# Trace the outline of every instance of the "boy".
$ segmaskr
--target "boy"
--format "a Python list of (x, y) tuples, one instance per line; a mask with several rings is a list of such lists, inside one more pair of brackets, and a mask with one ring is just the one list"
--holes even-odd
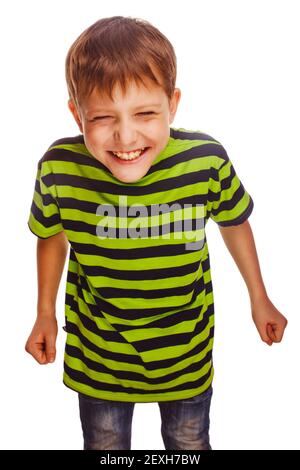
[(67, 334), (64, 367), (64, 384), (78, 393), (85, 449), (130, 449), (132, 416), (135, 402), (158, 402), (162, 421), (161, 431), (166, 450), (211, 449), (209, 438), (209, 414), (213, 375), (212, 354), (214, 323), (213, 293), (205, 225), (210, 216), (218, 225), (225, 242), (246, 283), (250, 297), (253, 319), (262, 340), (268, 344), (281, 341), (287, 321), (269, 300), (263, 282), (248, 218), (253, 208), (253, 201), (239, 179), (223, 146), (212, 137), (199, 131), (171, 128), (180, 99), (180, 90), (176, 87), (176, 57), (172, 46), (166, 37), (148, 22), (130, 17), (103, 18), (84, 31), (70, 48), (66, 61), (66, 76), (70, 98), (69, 107), (81, 132), (80, 136), (55, 141), (39, 161), (34, 195), (28, 225), (38, 239), (38, 312), (36, 321), (25, 348), (41, 365), (54, 361), (56, 336), (55, 301), (69, 244), (70, 250), (66, 290), (65, 315)]

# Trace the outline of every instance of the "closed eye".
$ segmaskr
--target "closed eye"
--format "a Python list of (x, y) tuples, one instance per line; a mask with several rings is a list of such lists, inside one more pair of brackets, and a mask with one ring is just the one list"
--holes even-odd
[(95, 117), (91, 120), (92, 122), (98, 120), (109, 118), (111, 116), (98, 116), (96, 117)]
[[(97, 116), (93, 118), (92, 121), (100, 120), (110, 118), (113, 116)], [(153, 115), (157, 113), (150, 111), (146, 112), (143, 112), (137, 114), (139, 115)]]

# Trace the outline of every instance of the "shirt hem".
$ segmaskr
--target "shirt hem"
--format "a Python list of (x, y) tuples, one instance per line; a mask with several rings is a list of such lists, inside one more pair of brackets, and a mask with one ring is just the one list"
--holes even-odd
[(202, 386), (194, 389), (176, 392), (155, 393), (155, 394), (150, 393), (146, 395), (132, 394), (120, 393), (116, 392), (98, 391), (97, 390), (75, 382), (64, 373), (63, 378), (63, 384), (68, 388), (76, 392), (93, 398), (111, 401), (132, 402), (136, 403), (157, 402), (172, 401), (191, 398), (207, 391), (212, 384), (214, 372), (212, 367), (210, 378)]

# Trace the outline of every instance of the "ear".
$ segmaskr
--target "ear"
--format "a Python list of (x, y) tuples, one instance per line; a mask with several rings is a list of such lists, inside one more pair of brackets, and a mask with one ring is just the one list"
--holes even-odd
[(83, 129), (80, 117), (76, 106), (73, 100), (71, 98), (68, 102), (68, 106), (79, 128), (82, 133), (83, 131)]
[(180, 101), (181, 95), (181, 91), (179, 88), (175, 88), (174, 91), (173, 96), (170, 102), (169, 113), (170, 111), (169, 124), (171, 124), (172, 123), (175, 117), (177, 111), (178, 105)]

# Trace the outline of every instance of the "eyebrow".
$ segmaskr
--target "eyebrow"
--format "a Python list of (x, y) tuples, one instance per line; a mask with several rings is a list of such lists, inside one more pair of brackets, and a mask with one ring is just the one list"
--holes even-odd
[(151, 104), (146, 104), (139, 106), (133, 109), (136, 110), (141, 109), (147, 107), (160, 107), (161, 105), (161, 103), (155, 103)]
[[(152, 103), (148, 104), (144, 104), (137, 107), (133, 108), (134, 111), (144, 108), (148, 107), (157, 108), (161, 106), (161, 103)], [(89, 111), (91, 112), (89, 113), (98, 112), (109, 112), (113, 111), (113, 109), (105, 108), (98, 108), (94, 110)]]

